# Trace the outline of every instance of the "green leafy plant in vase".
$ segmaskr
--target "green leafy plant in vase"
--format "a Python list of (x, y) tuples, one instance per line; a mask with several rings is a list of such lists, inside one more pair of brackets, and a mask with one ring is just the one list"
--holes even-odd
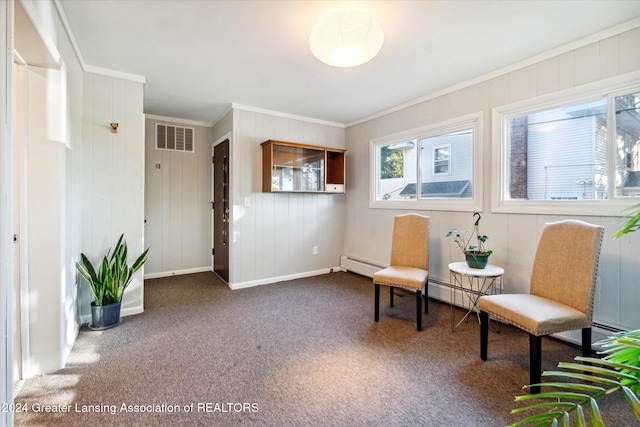
[(446, 237), (453, 237), (453, 242), (465, 256), (468, 267), (481, 269), (485, 268), (489, 257), (494, 252), (491, 250), (487, 250), (484, 243), (488, 240), (488, 236), (481, 234), (479, 226), (481, 216), (479, 212), (475, 212), (472, 217), (477, 217), (470, 235), (467, 235), (467, 230), (459, 231), (456, 227), (447, 233)]
[(128, 249), (123, 233), (118, 240), (113, 250), (109, 249), (97, 269), (93, 265), (84, 253), (80, 254), (81, 261), (76, 263), (76, 268), (79, 274), (89, 283), (94, 299), (91, 305), (92, 309), (92, 323), (88, 327), (100, 330), (109, 328), (118, 325), (120, 318), (120, 307), (125, 290), (131, 282), (134, 274), (143, 266), (147, 259), (149, 247), (129, 266), (128, 261)]

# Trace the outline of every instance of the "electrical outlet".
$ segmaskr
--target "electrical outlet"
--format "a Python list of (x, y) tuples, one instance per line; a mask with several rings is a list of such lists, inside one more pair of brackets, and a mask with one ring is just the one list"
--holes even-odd
[(312, 253), (313, 255), (317, 255), (318, 253), (318, 246), (313, 246), (312, 249)]

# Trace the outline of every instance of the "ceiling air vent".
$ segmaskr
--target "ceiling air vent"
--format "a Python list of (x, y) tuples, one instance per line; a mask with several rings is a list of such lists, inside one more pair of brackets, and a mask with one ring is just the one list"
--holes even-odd
[(187, 152), (194, 152), (194, 136), (195, 132), (194, 128), (189, 128), (178, 126), (160, 124), (156, 124), (156, 147), (157, 149)]

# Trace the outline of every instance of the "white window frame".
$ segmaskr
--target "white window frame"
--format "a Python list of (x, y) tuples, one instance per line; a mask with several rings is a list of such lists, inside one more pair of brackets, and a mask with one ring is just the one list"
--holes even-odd
[[(621, 95), (640, 91), (640, 72), (633, 72), (625, 75), (611, 78), (558, 92), (498, 107), (492, 109), (492, 171), (491, 189), (492, 197), (492, 212), (499, 213), (583, 215), (588, 216), (617, 216), (624, 215), (623, 210), (631, 205), (638, 203), (638, 197), (616, 196), (615, 187), (615, 144), (610, 142), (615, 138), (616, 127), (615, 118), (615, 97)], [(608, 157), (607, 162), (608, 174), (607, 185), (608, 199), (604, 200), (511, 200), (504, 197), (509, 185), (509, 159), (508, 155), (509, 143), (507, 139), (509, 119), (523, 115), (588, 101), (607, 96), (607, 145)]]
[[(469, 212), (482, 211), (483, 193), (482, 173), (483, 167), (483, 150), (482, 146), (483, 134), (483, 114), (482, 111), (426, 126), (370, 140), (369, 207), (375, 209), (400, 209), (423, 210), (462, 211)], [(396, 142), (417, 139), (416, 148), (420, 148), (420, 139), (461, 131), (472, 128), (473, 134), (473, 198), (457, 198), (447, 197), (422, 199), (418, 197), (413, 200), (377, 200), (376, 196), (380, 173), (380, 147)], [(420, 188), (421, 167), (432, 167), (432, 165), (420, 165), (422, 155), (416, 155), (416, 169), (417, 177), (416, 188)]]
[[(451, 144), (441, 144), (433, 147), (432, 164), (432, 176), (442, 176), (451, 175)], [(448, 152), (448, 155), (446, 160), (447, 164), (447, 168), (446, 172), (440, 172), (436, 173), (436, 163), (440, 164), (445, 162), (442, 160), (436, 160), (436, 151), (443, 148), (447, 148)]]

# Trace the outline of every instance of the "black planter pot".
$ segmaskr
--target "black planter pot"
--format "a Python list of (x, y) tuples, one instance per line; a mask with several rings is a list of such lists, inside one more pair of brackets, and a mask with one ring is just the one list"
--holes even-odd
[(116, 326), (120, 323), (121, 301), (112, 304), (97, 306), (92, 302), (91, 304), (92, 318), (92, 323), (87, 326), (93, 330), (105, 330)]

